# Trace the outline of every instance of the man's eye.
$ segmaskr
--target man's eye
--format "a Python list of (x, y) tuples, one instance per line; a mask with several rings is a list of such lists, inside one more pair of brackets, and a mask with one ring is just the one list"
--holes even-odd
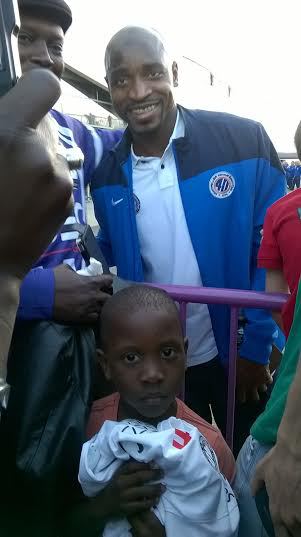
[(126, 364), (131, 365), (137, 364), (140, 360), (140, 356), (138, 354), (134, 353), (127, 353), (123, 356), (123, 360)]
[(52, 52), (56, 55), (62, 55), (63, 51), (63, 45), (61, 44), (57, 44), (55, 45), (51, 45), (50, 48)]
[(32, 42), (32, 38), (27, 34), (19, 33), (18, 38), (18, 40), (19, 44), (26, 45), (30, 44)]
[(167, 348), (162, 349), (161, 354), (162, 358), (167, 360), (172, 359), (176, 357), (176, 352), (173, 348), (169, 347), (165, 347)]
[(115, 85), (119, 87), (124, 87), (127, 83), (127, 79), (125, 78), (121, 78), (115, 81)]
[(162, 77), (163, 75), (163, 73), (159, 71), (155, 71), (149, 74), (149, 76), (150, 79), (158, 79)]

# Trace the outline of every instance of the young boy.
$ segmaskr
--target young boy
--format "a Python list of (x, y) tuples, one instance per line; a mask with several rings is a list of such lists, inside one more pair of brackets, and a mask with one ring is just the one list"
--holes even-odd
[[(106, 377), (115, 385), (117, 393), (94, 402), (88, 425), (87, 435), (89, 439), (99, 431), (106, 420), (119, 421), (126, 419), (136, 419), (155, 425), (171, 416), (175, 416), (193, 425), (204, 435), (216, 454), (220, 470), (231, 484), (234, 478), (235, 464), (233, 456), (220, 432), (197, 415), (176, 397), (180, 392), (183, 385), (186, 363), (187, 342), (184, 338), (176, 305), (168, 295), (161, 290), (141, 285), (137, 285), (123, 290), (112, 297), (104, 306), (101, 319), (101, 350), (98, 351)], [(95, 498), (89, 500), (86, 507), (86, 515), (93, 519), (99, 531), (99, 521), (106, 521), (119, 516), (126, 516), (132, 525), (138, 536), (143, 535), (158, 536), (165, 535), (164, 529), (151, 511), (163, 491), (161, 484), (151, 484), (162, 477), (160, 470), (152, 468), (149, 464), (133, 462), (124, 464), (116, 473), (108, 486)]]

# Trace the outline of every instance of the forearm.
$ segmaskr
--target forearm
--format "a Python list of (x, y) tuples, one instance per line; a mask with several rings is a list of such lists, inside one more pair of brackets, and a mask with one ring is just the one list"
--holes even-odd
[(7, 365), (7, 358), (14, 326), (16, 314), (19, 302), (20, 281), (16, 278), (5, 276), (0, 274), (0, 353), (0, 382), (6, 381)]
[(82, 502), (75, 505), (71, 511), (65, 517), (63, 525), (62, 537), (81, 537), (85, 534), (85, 537), (99, 537), (103, 531), (108, 519), (107, 507), (99, 501), (99, 497), (89, 499), (85, 497)]
[[(283, 293), (288, 294), (289, 291), (288, 286), (283, 273), (281, 269), (266, 269), (266, 292), (273, 293)], [(283, 326), (282, 317), (280, 312), (276, 312), (272, 312), (272, 316), (277, 325), (283, 330)]]
[(39, 269), (37, 268), (30, 271), (23, 280), (20, 291), (20, 303), (17, 314), (18, 319), (27, 320), (51, 320), (53, 317), (53, 313), (55, 290), (55, 278), (53, 269)]
[(289, 449), (293, 455), (299, 459), (301, 459), (301, 421), (300, 417), (301, 399), (301, 368), (300, 361), (301, 355), (299, 356), (299, 363), (296, 372), (295, 377), (288, 394), (285, 410), (278, 432), (277, 439), (277, 443), (289, 445)]

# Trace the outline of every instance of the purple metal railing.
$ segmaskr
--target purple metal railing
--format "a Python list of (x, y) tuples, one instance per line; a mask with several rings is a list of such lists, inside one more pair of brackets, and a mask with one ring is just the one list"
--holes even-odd
[(230, 305), (230, 332), (229, 351), (228, 374), (227, 424), (226, 435), (226, 440), (231, 449), (233, 445), (234, 417), (235, 409), (236, 371), (238, 317), (240, 308), (257, 308), (266, 309), (279, 312), (287, 301), (287, 295), (232, 289), (206, 288), (183, 286), (169, 286), (163, 285), (159, 287), (164, 289), (174, 300), (180, 304), (180, 315), (184, 333), (186, 330), (186, 308), (188, 303), (215, 304)]

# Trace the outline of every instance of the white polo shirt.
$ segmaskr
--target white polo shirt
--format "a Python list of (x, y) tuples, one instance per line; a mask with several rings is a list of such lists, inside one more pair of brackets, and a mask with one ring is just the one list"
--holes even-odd
[[(178, 111), (176, 124), (168, 145), (162, 157), (137, 157), (132, 150), (133, 182), (136, 210), (136, 219), (145, 280), (152, 283), (202, 286), (202, 280), (186, 222), (178, 181), (176, 166), (172, 148), (172, 140), (184, 136), (185, 132), (184, 123)], [(189, 304), (187, 310), (187, 336), (189, 340), (188, 365), (192, 366), (207, 362), (212, 359), (218, 354), (209, 313), (207, 305)]]

